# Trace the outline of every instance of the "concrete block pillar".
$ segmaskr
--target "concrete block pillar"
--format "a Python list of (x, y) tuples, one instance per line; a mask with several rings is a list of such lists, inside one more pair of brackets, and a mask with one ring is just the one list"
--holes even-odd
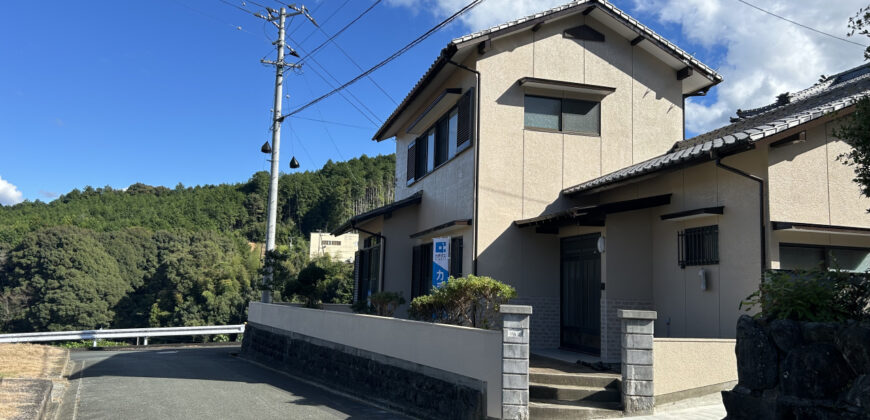
[(503, 337), (502, 369), (503, 373), (502, 392), (502, 418), (512, 420), (528, 420), (529, 413), (529, 330), (532, 307), (524, 305), (500, 305), (500, 311), (502, 315)]
[(653, 372), (653, 343), (654, 321), (657, 317), (656, 311), (636, 310), (626, 310), (620, 309), (617, 314), (621, 322), (621, 342), (622, 346), (621, 359), (622, 385), (622, 401), (625, 414), (630, 415), (650, 414), (654, 413)]

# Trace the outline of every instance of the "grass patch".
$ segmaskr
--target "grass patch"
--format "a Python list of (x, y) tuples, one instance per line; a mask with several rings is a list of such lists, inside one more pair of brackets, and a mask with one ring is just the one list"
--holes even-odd
[[(66, 341), (55, 345), (59, 347), (70, 349), (86, 348), (93, 347), (93, 340), (82, 340), (78, 341)], [(97, 341), (97, 347), (111, 347), (130, 346), (131, 344), (126, 342), (105, 340), (101, 339)]]
[[(13, 378), (30, 379), (59, 379), (68, 356), (68, 350), (51, 346), (21, 343), (14, 344), (0, 344), (0, 378), (9, 379)], [(21, 410), (30, 405), (33, 396), (14, 386), (10, 387), (5, 384), (0, 389), (0, 418), (5, 419), (12, 418), (20, 414)]]

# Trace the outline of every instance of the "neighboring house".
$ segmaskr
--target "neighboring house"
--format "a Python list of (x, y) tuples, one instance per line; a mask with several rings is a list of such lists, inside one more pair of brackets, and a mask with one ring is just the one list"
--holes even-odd
[(607, 2), (592, 0), (575, 2), (453, 40), (375, 135), (377, 142), (396, 137), (396, 202), (352, 218), (333, 233), (356, 230), (362, 234), (357, 262), (357, 300), (379, 290), (398, 291), (411, 298), (427, 292), (431, 284), (432, 238), (451, 237), (451, 275), (474, 274), (492, 276), (517, 288), (517, 303), (533, 305), (531, 347), (564, 348), (599, 354), (607, 363), (620, 361), (619, 325), (615, 315), (618, 308), (641, 308), (657, 310), (656, 335), (676, 337), (734, 337), (739, 304), (759, 283), (762, 269), (806, 267), (832, 253), (846, 269), (866, 269), (870, 244), (870, 201), (862, 197), (851, 170), (835, 159), (849, 147), (831, 135), (838, 119), (852, 111), (855, 99), (870, 90), (868, 66), (847, 71), (762, 109), (743, 111), (733, 124), (688, 140), (683, 140), (685, 98), (704, 93), (723, 79), (716, 72)]
[(318, 232), (311, 232), (309, 240), (309, 257), (314, 258), (324, 256), (328, 256), (337, 261), (353, 261), (358, 244), (359, 239), (359, 235), (355, 233), (347, 233), (340, 235), (333, 235), (328, 233)]

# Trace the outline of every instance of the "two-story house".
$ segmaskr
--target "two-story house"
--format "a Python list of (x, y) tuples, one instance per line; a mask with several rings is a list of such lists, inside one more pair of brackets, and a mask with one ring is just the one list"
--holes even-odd
[(732, 125), (683, 141), (685, 98), (702, 94), (723, 79), (715, 71), (604, 0), (577, 1), (453, 40), (374, 136), (376, 142), (396, 138), (396, 202), (351, 219), (333, 232), (359, 231), (361, 249), (357, 258), (357, 300), (379, 290), (400, 292), (411, 299), (431, 289), (432, 238), (451, 237), (451, 275), (487, 275), (516, 287), (519, 303), (532, 305), (532, 348), (566, 348), (600, 355), (605, 362), (619, 362), (618, 308), (642, 308), (657, 310), (656, 335), (679, 337), (734, 337), (739, 303), (757, 287), (763, 269), (811, 266), (834, 255), (853, 269), (867, 269), (870, 244), (870, 200), (863, 199), (849, 169), (835, 158), (849, 147), (832, 136), (833, 127), (870, 88), (868, 66), (838, 75), (804, 91), (784, 96), (769, 107), (742, 112)]

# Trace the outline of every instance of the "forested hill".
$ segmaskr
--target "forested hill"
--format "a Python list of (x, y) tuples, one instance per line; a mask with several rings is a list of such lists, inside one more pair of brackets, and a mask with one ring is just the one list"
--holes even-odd
[[(0, 331), (23, 331), (242, 323), (247, 302), (258, 295), (257, 284), (260, 256), (249, 243), (264, 242), (269, 174), (257, 171), (246, 183), (169, 188), (135, 184), (124, 190), (88, 187), (66, 193), (51, 203), (27, 202), (0, 208)], [(308, 262), (307, 237), (310, 231), (334, 228), (352, 215), (384, 204), (393, 199), (395, 157), (391, 156), (363, 157), (344, 162), (329, 162), (320, 169), (280, 176), (277, 244), (292, 244), (294, 266), (289, 268), (290, 273)]]
[[(123, 190), (86, 187), (82, 190), (74, 190), (49, 203), (26, 202), (6, 207), (0, 206), (0, 247), (17, 245), (27, 233), (46, 227), (61, 225), (75, 226), (100, 232), (112, 231), (127, 227), (141, 227), (153, 230), (180, 228), (193, 231), (210, 230), (226, 234), (234, 233), (252, 242), (263, 242), (269, 182), (269, 173), (262, 171), (254, 174), (246, 183), (185, 187), (180, 184), (173, 189), (136, 183)], [(365, 156), (344, 162), (327, 162), (320, 170), (281, 175), (279, 183), (279, 243), (287, 243), (291, 235), (305, 237), (312, 231), (334, 228), (354, 213), (389, 202), (393, 195), (395, 158), (391, 155), (370, 158)]]

